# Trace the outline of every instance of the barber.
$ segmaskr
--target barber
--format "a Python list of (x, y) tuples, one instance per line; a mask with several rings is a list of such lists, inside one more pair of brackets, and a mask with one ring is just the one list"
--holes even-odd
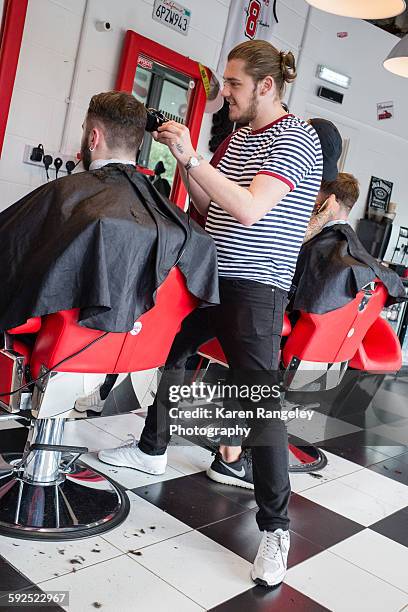
[[(164, 473), (166, 465), (169, 436), (167, 414), (170, 407), (169, 386), (183, 382), (186, 360), (208, 339), (217, 335), (232, 371), (250, 373), (254, 381), (260, 373), (266, 378), (277, 372), (283, 316), (299, 250), (314, 206), (322, 175), (322, 157), (319, 139), (313, 127), (283, 109), (281, 103), (285, 85), (296, 77), (295, 62), (292, 53), (280, 52), (268, 42), (257, 40), (239, 44), (229, 54), (222, 93), (229, 103), (229, 117), (231, 121), (250, 125), (235, 132), (216, 153), (214, 167), (198, 155), (192, 145), (188, 128), (171, 120), (164, 124), (155, 136), (158, 141), (168, 146), (176, 160), (184, 182), (189, 187), (195, 207), (207, 219), (206, 229), (212, 236), (217, 247), (221, 305), (207, 309), (198, 309), (185, 319), (171, 349), (155, 400), (149, 410), (139, 443), (133, 442), (119, 448), (101, 451), (98, 457), (103, 461), (115, 465), (130, 467), (152, 474)], [(279, 584), (285, 576), (289, 546), (289, 521), (287, 511), (290, 495), (288, 464), (287, 432), (283, 420), (273, 419), (261, 423), (252, 423), (251, 439), (259, 441), (260, 425), (265, 431), (263, 442), (251, 445), (255, 495), (259, 508), (256, 519), (263, 536), (252, 571), (253, 580), (268, 586)], [(234, 456), (234, 448), (221, 445), (218, 459), (237, 473), (246, 470), (246, 458), (239, 447)]]

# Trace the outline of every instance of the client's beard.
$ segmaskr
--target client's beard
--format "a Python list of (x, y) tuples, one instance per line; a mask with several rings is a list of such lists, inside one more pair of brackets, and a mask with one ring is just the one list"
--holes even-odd
[(81, 144), (81, 149), (80, 151), (82, 164), (86, 171), (89, 171), (92, 160), (91, 155), (89, 148), (86, 143), (87, 139), (84, 138), (82, 143)]

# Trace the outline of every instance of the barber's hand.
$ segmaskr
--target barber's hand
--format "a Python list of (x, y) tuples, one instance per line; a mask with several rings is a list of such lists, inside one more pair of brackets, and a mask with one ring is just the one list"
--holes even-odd
[(192, 145), (189, 129), (182, 124), (172, 121), (168, 121), (158, 128), (158, 132), (153, 132), (153, 137), (159, 142), (167, 145), (175, 158), (185, 165), (191, 157), (197, 155)]

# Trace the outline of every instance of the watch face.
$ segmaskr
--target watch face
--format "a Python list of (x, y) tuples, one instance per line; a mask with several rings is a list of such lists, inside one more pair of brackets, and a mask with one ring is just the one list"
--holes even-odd
[(195, 167), (199, 165), (199, 161), (198, 158), (194, 157), (193, 156), (190, 160), (190, 163), (192, 167)]

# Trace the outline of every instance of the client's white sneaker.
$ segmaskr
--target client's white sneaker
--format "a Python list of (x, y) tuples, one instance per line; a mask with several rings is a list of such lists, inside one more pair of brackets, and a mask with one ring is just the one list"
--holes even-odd
[(259, 584), (270, 587), (280, 584), (283, 580), (286, 574), (288, 553), (290, 545), (290, 535), (288, 530), (278, 529), (272, 532), (264, 531), (262, 538), (251, 572), (251, 576), (254, 581)]
[(102, 412), (104, 405), (106, 400), (102, 400), (100, 396), (100, 389), (102, 385), (98, 385), (89, 395), (85, 395), (78, 398), (77, 399), (74, 406), (75, 410), (82, 412), (86, 412), (87, 410), (91, 410), (95, 412)]
[(133, 439), (116, 448), (101, 450), (98, 454), (99, 460), (105, 463), (120, 467), (126, 467), (135, 469), (150, 474), (159, 475), (164, 473), (167, 465), (167, 451), (162, 455), (150, 455), (144, 452), (138, 447), (138, 443), (132, 434), (128, 435)]

